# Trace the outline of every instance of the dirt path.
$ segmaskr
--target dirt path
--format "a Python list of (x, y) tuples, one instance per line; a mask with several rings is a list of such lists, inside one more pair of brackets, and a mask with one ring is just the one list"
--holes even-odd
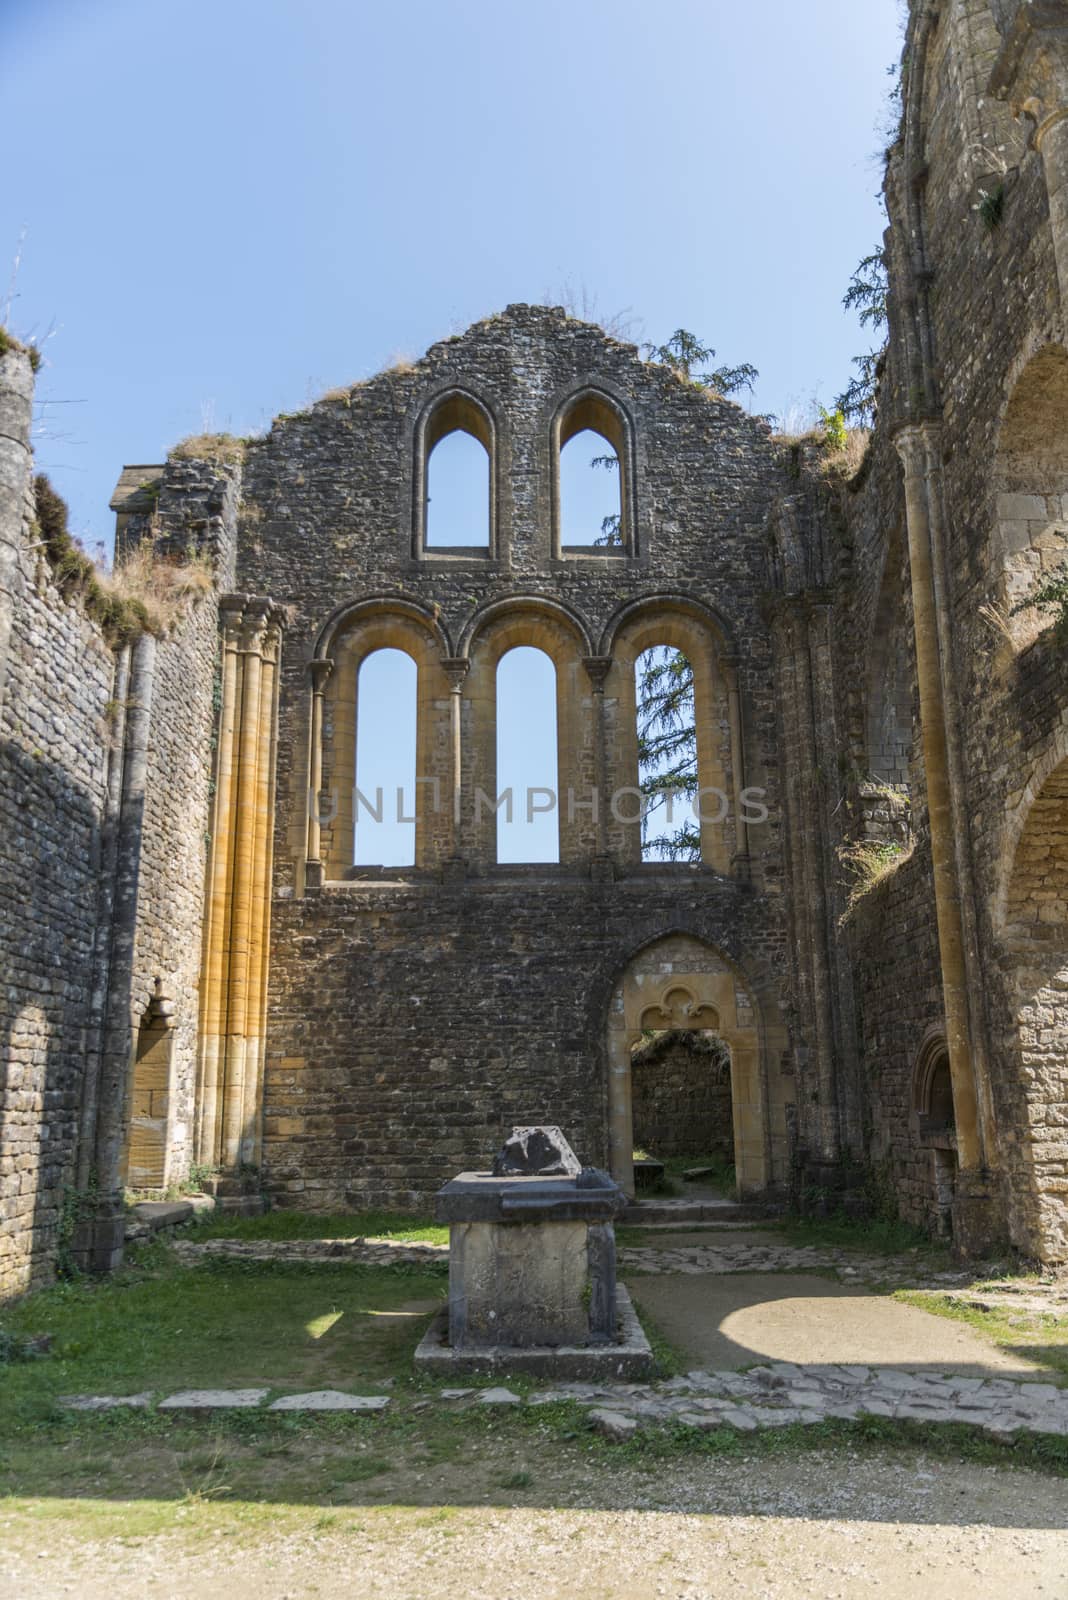
[(870, 1292), (810, 1274), (734, 1274), (626, 1276), (628, 1288), (640, 1311), (647, 1311), (665, 1337), (696, 1364), (716, 1369), (741, 1368), (763, 1361), (860, 1364), (944, 1370), (960, 1374), (1014, 1376), (1033, 1375), (1041, 1369), (1036, 1362), (995, 1345), (967, 1326)]
[(956, 1600), (962, 1591), (1059, 1600), (1068, 1594), (1068, 1498), (1063, 1480), (905, 1454), (840, 1451), (782, 1459), (679, 1460), (659, 1464), (653, 1473), (615, 1467), (581, 1479), (567, 1463), (551, 1495), (516, 1492), (514, 1500), (558, 1502), (451, 1508), (446, 1495), (414, 1507), (300, 1508), (190, 1507), (184, 1530), (127, 1539), (94, 1537), (83, 1516), (68, 1533), (55, 1515), (28, 1509), (0, 1514), (0, 1595), (52, 1600), (72, 1594), (90, 1600), (215, 1600), (221, 1593), (251, 1593), (259, 1600), (300, 1600), (346, 1594), (396, 1600), (569, 1600), (585, 1590), (605, 1600), (701, 1600), (730, 1595), (765, 1600), (817, 1600), (878, 1594), (884, 1600)]

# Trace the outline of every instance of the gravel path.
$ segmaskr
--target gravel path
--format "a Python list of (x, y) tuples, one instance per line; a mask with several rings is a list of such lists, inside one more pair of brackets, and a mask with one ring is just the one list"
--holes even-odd
[(568, 1600), (585, 1590), (603, 1600), (710, 1600), (729, 1595), (764, 1600), (817, 1600), (878, 1595), (884, 1600), (959, 1600), (960, 1592), (1062, 1600), (1068, 1592), (1068, 1502), (1063, 1481), (1021, 1472), (900, 1455), (842, 1452), (781, 1459), (678, 1460), (658, 1464), (655, 1474), (619, 1468), (581, 1475), (566, 1457), (547, 1503), (448, 1508), (448, 1493), (414, 1507), (357, 1507), (323, 1518), (315, 1506), (249, 1527), (224, 1507), (190, 1508), (188, 1531), (103, 1541), (18, 1512), (0, 1518), (0, 1594), (50, 1600), (73, 1594), (89, 1600), (217, 1600), (219, 1593), (251, 1593), (259, 1600), (297, 1600), (349, 1594), (385, 1600)]

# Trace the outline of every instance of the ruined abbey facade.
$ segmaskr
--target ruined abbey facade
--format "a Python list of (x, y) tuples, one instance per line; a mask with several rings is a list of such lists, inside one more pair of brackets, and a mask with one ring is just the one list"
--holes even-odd
[[(459, 1168), (482, 1165), (514, 1123), (557, 1121), (583, 1158), (632, 1183), (632, 1070), (641, 1045), (643, 1105), (659, 1060), (641, 1041), (695, 1029), (726, 1047), (733, 1158), (741, 1193), (773, 1199), (871, 1195), (972, 1250), (1003, 1240), (1046, 1262), (1068, 1259), (1068, 652), (1051, 616), (1020, 604), (1068, 555), (1068, 4), (1039, 0), (914, 0), (905, 51), (902, 126), (887, 165), (890, 332), (873, 439), (852, 477), (831, 469), (819, 441), (785, 441), (744, 411), (560, 310), (517, 304), (397, 367), (276, 422), (264, 438), (190, 440), (161, 465), (127, 467), (116, 491), (119, 557), (149, 541), (161, 557), (211, 572), (170, 629), (112, 632), (59, 581), (41, 546), (29, 438), (33, 380), (28, 355), (13, 343), (0, 360), (0, 1292), (18, 1292), (51, 1273), (61, 1235), (80, 1261), (104, 1268), (121, 1257), (123, 1185), (163, 1189), (199, 1167), (287, 1206), (418, 1205)], [(699, 862), (647, 861), (619, 799), (637, 788), (635, 661), (652, 644), (683, 651), (693, 667), (699, 781), (724, 799), (701, 821)], [(498, 663), (517, 645), (544, 651), (555, 671), (559, 795), (557, 863), (498, 863), (494, 811)], [(410, 867), (355, 867), (353, 782), (363, 661), (388, 648), (414, 662), (421, 800)], [(469, 545), (435, 546), (426, 533), (428, 458), (457, 429), (479, 441), (489, 461), (489, 521)], [(604, 546), (569, 546), (560, 513), (559, 453), (584, 429), (599, 433), (619, 462), (619, 536)], [(865, 841), (887, 844), (885, 870), (860, 893), (847, 867)]]

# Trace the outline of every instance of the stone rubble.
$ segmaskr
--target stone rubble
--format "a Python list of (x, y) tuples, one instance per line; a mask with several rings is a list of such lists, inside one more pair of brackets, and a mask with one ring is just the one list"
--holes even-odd
[(398, 1242), (387, 1238), (349, 1238), (290, 1240), (247, 1240), (220, 1238), (199, 1241), (192, 1238), (173, 1239), (172, 1247), (179, 1259), (191, 1265), (202, 1259), (210, 1257), (250, 1261), (334, 1263), (369, 1265), (412, 1265), (447, 1262), (448, 1244)]

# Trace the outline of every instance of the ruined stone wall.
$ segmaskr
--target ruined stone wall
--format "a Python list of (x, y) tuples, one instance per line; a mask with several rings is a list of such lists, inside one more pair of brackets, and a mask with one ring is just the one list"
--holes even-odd
[[(1068, 1144), (1037, 1107), (1044, 1097), (1020, 1058), (1014, 962), (1004, 943), (1005, 884), (1011, 870), (1021, 799), (1056, 764), (1068, 686), (1065, 657), (1046, 637), (1028, 645), (1041, 621), (1032, 617), (1026, 634), (1011, 607), (1063, 553), (1057, 473), (1064, 467), (1064, 326), (1043, 156), (988, 87), (1002, 41), (987, 7), (968, 1), (946, 9), (927, 48), (921, 99), (927, 173), (921, 196), (926, 262), (926, 324), (937, 355), (936, 375), (942, 408), (942, 466), (950, 713), (961, 747), (960, 821), (966, 921), (974, 916), (975, 1022), (990, 1096), (989, 1160), (999, 1178), (1009, 1232), (1024, 1248), (1041, 1250), (1050, 1235), (1035, 1189), (1068, 1183)], [(904, 227), (902, 187), (893, 188), (895, 213)]]
[[(26, 485), (22, 535), (3, 688), (0, 788), (0, 1184), (0, 1299), (48, 1279), (54, 1266), (66, 1194), (102, 1183), (100, 1156), (112, 1127), (121, 1153), (131, 1106), (131, 1072), (138, 1027), (151, 1005), (173, 1022), (164, 1077), (166, 1164), (160, 1181), (180, 1177), (188, 1165), (195, 1073), (205, 848), (210, 796), (217, 640), (216, 579), (205, 569), (201, 595), (189, 598), (154, 649), (154, 672), (142, 707), (135, 707), (124, 666), (131, 652), (109, 642), (78, 591), (62, 593), (43, 554), (32, 494)], [(161, 528), (211, 549), (217, 518), (192, 491), (207, 469), (178, 469)], [(131, 726), (137, 709), (148, 712), (144, 801), (123, 805)], [(117, 958), (113, 908), (121, 874), (137, 884), (129, 959)], [(118, 1064), (112, 1084), (102, 1063), (110, 1050)]]
[(914, 1083), (917, 1062), (926, 1038), (944, 1026), (941, 975), (928, 841), (922, 837), (912, 852), (862, 896), (849, 916), (845, 933), (852, 950), (858, 1024), (867, 1094), (866, 1147), (879, 1203), (919, 1226), (931, 1226), (936, 1219), (937, 1192), (932, 1152), (921, 1144), (914, 1108)]
[(76, 1151), (84, 1061), (93, 987), (100, 841), (106, 778), (106, 756), (115, 660), (94, 623), (59, 593), (40, 554), (29, 549), (37, 536), (26, 516), (22, 557), (22, 591), (14, 612), (0, 747), (0, 1132), (0, 1299), (24, 1290), (51, 1275), (65, 1185), (71, 1182)]
[[(433, 348), (415, 367), (395, 369), (275, 426), (247, 457), (237, 587), (267, 593), (290, 609), (282, 660), (275, 874), (265, 1113), (265, 1158), (271, 1190), (301, 1204), (425, 1197), (458, 1163), (483, 1162), (513, 1119), (559, 1120), (585, 1160), (605, 1159), (605, 1014), (611, 978), (648, 936), (691, 930), (786, 988), (785, 932), (780, 897), (782, 824), (769, 633), (759, 607), (765, 586), (762, 531), (781, 474), (775, 449), (763, 426), (561, 311), (519, 306)], [(590, 829), (562, 867), (499, 868), (469, 823), (477, 706), (464, 696), (464, 867), (443, 884), (439, 870), (358, 877), (302, 893), (310, 704), (308, 664), (323, 623), (344, 604), (400, 600), (428, 607), (454, 655), (469, 647), (478, 672), (479, 620), (498, 601), (538, 624), (538, 601), (567, 608), (562, 626), (587, 642), (575, 647), (574, 712), (582, 773), (591, 775), (595, 707), (578, 658), (604, 650), (612, 619), (630, 602), (655, 601), (667, 616), (696, 605), (719, 617), (720, 648), (737, 661), (748, 785), (765, 789), (769, 821), (750, 829), (752, 885), (705, 868), (629, 865), (619, 836), (608, 838), (609, 868), (593, 883)], [(429, 403), (456, 386), (475, 396), (492, 414), (496, 443), (496, 554), (414, 554), (418, 421)], [(591, 385), (610, 395), (631, 421), (631, 552), (558, 552), (553, 545), (552, 418), (563, 401)], [(625, 685), (611, 666), (604, 698), (609, 770), (626, 767)], [(526, 641), (552, 648), (551, 629), (534, 627)], [(448, 690), (441, 690), (432, 714), (445, 718)]]
[(145, 532), (161, 555), (199, 562), (200, 587), (190, 597), (170, 633), (158, 642), (155, 663), (139, 873), (137, 928), (130, 1010), (135, 1030), (152, 1016), (155, 996), (164, 998), (169, 1029), (169, 1082), (165, 1112), (164, 1184), (182, 1181), (194, 1157), (194, 1126), (206, 860), (210, 836), (219, 683), (219, 594), (233, 579), (233, 530), (240, 476), (236, 466), (175, 458), (163, 476), (157, 514)]
[(425, 886), (358, 886), (275, 905), (265, 1140), (268, 1188), (279, 1202), (319, 1209), (346, 1204), (422, 1205), (458, 1169), (484, 1167), (511, 1128), (554, 1112), (582, 1161), (606, 1167), (609, 1160), (604, 1038), (613, 981), (635, 949), (664, 934), (684, 929), (738, 961), (757, 949), (769, 973), (782, 973), (786, 960), (781, 935), (767, 932), (762, 909), (729, 887), (662, 877), (659, 883), (538, 882), (522, 891), (514, 881), (445, 891)]

